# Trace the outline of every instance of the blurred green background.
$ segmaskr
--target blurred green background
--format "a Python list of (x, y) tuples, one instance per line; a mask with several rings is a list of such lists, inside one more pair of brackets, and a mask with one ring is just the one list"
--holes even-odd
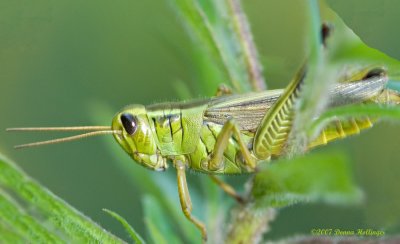
[[(0, 0), (0, 151), (16, 161), (30, 175), (63, 199), (117, 235), (127, 237), (118, 223), (102, 212), (101, 208), (108, 208), (125, 217), (140, 233), (144, 233), (141, 197), (144, 193), (141, 185), (133, 185), (129, 179), (129, 174), (114, 163), (115, 159), (108, 149), (113, 138), (109, 136), (68, 143), (18, 151), (13, 149), (12, 145), (49, 138), (56, 135), (44, 133), (40, 135), (32, 133), (18, 134), (5, 133), (4, 129), (8, 127), (29, 126), (110, 125), (112, 113), (96, 111), (117, 111), (126, 104), (137, 103), (146, 104), (163, 101), (178, 101), (177, 88), (185, 83), (195, 98), (213, 95), (198, 88), (199, 77), (195, 77), (195, 67), (192, 58), (194, 54), (192, 44), (168, 2), (164, 0), (152, 1), (53, 1), (49, 0), (27, 1)], [(400, 226), (400, 194), (398, 189), (400, 169), (400, 125), (384, 122), (358, 136), (339, 141), (317, 150), (329, 150), (345, 151), (351, 159), (355, 179), (366, 195), (363, 205), (347, 207), (334, 207), (322, 205), (302, 205), (284, 209), (273, 224), (270, 237), (277, 238), (299, 233), (309, 234), (311, 228), (386, 228), (387, 233), (398, 233)], [(284, 87), (301, 61), (306, 39), (303, 35), (306, 17), (303, 2), (297, 1), (243, 1), (264, 68), (264, 74), (270, 88)], [(348, 1), (329, 1), (330, 5), (339, 15), (367, 44), (400, 60), (399, 1), (352, 0)], [(175, 177), (171, 173), (167, 175), (146, 170), (139, 166), (133, 166), (132, 170), (147, 174), (155, 174), (159, 177)], [(126, 164), (135, 164), (121, 149), (119, 158)], [(203, 175), (190, 175), (197, 180), (209, 180)], [(207, 91), (214, 91), (217, 87), (208, 87)]]

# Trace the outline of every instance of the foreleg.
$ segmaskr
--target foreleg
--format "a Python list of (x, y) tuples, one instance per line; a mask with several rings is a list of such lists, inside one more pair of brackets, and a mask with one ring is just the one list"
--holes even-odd
[(177, 171), (177, 176), (178, 192), (182, 209), (183, 212), (187, 219), (193, 223), (201, 232), (203, 240), (206, 241), (207, 239), (207, 232), (204, 224), (193, 216), (191, 212), (192, 212), (192, 204), (187, 184), (185, 170), (186, 170), (185, 165), (182, 161), (178, 160), (175, 163), (175, 167)]

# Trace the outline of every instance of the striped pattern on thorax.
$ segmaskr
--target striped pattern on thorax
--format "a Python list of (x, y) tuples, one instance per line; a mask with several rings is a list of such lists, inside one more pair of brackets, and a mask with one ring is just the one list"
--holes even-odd
[(190, 153), (194, 151), (199, 139), (200, 130), (203, 122), (203, 114), (206, 105), (201, 106), (201, 104), (191, 104), (191, 105), (183, 103), (168, 103), (166, 104), (159, 104), (152, 106), (146, 107), (149, 122), (152, 128), (153, 133), (156, 137), (157, 145), (162, 155), (166, 156), (175, 155), (180, 155)]

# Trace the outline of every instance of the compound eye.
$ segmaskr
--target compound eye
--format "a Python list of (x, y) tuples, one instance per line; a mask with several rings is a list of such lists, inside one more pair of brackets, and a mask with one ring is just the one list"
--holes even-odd
[(128, 134), (133, 135), (135, 132), (137, 128), (136, 118), (133, 115), (125, 113), (123, 114), (121, 114), (120, 119), (124, 128)]
[(364, 76), (364, 79), (374, 78), (375, 77), (379, 77), (385, 75), (386, 75), (386, 70), (382, 68), (375, 68), (371, 70)]

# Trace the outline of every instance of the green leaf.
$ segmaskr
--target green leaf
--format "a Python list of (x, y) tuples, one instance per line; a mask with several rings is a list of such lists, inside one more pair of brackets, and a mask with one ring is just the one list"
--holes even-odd
[(335, 15), (335, 17), (333, 21), (335, 29), (330, 42), (329, 48), (332, 55), (332, 62), (354, 66), (380, 65), (384, 66), (388, 69), (388, 73), (391, 78), (398, 79), (400, 76), (398, 71), (400, 68), (400, 61), (395, 59), (376, 49), (365, 44), (350, 27), (345, 24), (341, 18)]
[[(195, 0), (175, 0), (173, 5), (176, 9), (193, 41), (196, 48), (206, 52), (213, 63), (207, 66), (212, 66), (216, 64), (220, 71), (219, 80), (223, 82), (229, 81), (231, 86), (237, 91), (241, 91), (260, 90), (265, 88), (265, 83), (262, 74), (262, 69), (260, 64), (257, 59), (258, 56), (245, 15), (241, 12), (240, 1), (236, 0), (220, 1), (205, 0), (201, 1)], [(201, 67), (209, 70), (211, 69)]]
[(333, 204), (346, 204), (358, 202), (361, 198), (361, 192), (355, 186), (351, 177), (346, 157), (340, 154), (335, 154), (312, 154), (305, 156), (288, 160), (282, 160), (275, 163), (268, 163), (263, 165), (254, 180), (254, 186), (252, 192), (256, 205), (266, 207), (266, 206), (281, 207), (301, 202), (325, 202)]
[(0, 155), (0, 231), (1, 241), (22, 242), (29, 240), (28, 242), (53, 243), (76, 242), (95, 243), (93, 242), (112, 243), (124, 243), (123, 241), (108, 232), (70, 206), (65, 202), (54, 195), (49, 191), (30, 178), (24, 173), (11, 161)]
[(301, 90), (301, 94), (294, 107), (294, 115), (293, 125), (289, 137), (286, 153), (291, 156), (293, 156), (304, 153), (307, 149), (308, 139), (305, 132), (309, 126), (309, 118), (317, 117), (323, 110), (327, 104), (329, 98), (328, 94), (333, 84), (338, 81), (338, 75), (339, 73), (337, 67), (331, 64), (331, 53), (327, 50), (323, 44), (321, 34), (322, 22), (321, 24), (319, 13), (319, 1), (313, 0), (309, 0), (308, 3), (309, 21), (308, 36), (308, 53), (306, 55), (306, 76)]
[[(54, 234), (43, 226), (43, 223), (41, 223), (36, 219), (26, 213), (18, 203), (12, 199), (9, 195), (4, 192), (0, 196), (0, 214), (2, 222), (6, 225), (8, 225), (8, 229), (14, 232), (17, 236), (39, 242), (44, 242), (49, 241), (59, 243), (63, 241), (63, 238), (58, 236)], [(6, 233), (1, 232), (1, 235), (6, 234)], [(18, 215), (18, 218), (14, 217)], [(27, 235), (29, 232), (29, 236)]]
[(0, 243), (27, 243), (29, 242), (27, 238), (22, 234), (20, 233), (11, 225), (6, 224), (4, 220), (2, 218), (0, 221), (0, 234), (1, 232), (0, 239)]
[(110, 215), (122, 224), (125, 229), (130, 236), (134, 243), (139, 244), (145, 243), (142, 237), (137, 233), (136, 232), (123, 217), (116, 213), (112, 211), (107, 209), (103, 209), (103, 211), (104, 211)]
[[(310, 66), (298, 105), (292, 131), (290, 137), (287, 151), (290, 156), (300, 154), (306, 150), (313, 135), (318, 134), (318, 129), (323, 127), (312, 127), (312, 124), (308, 122), (310, 118), (320, 117), (320, 114), (324, 112), (329, 98), (329, 90), (335, 83), (343, 79), (347, 74), (354, 73), (369, 66), (375, 66), (379, 65), (386, 68), (391, 79), (399, 77), (400, 62), (373, 48), (368, 46), (351, 30), (346, 26), (340, 18), (335, 15), (333, 22), (334, 30), (332, 37), (328, 38), (328, 48), (320, 54), (322, 58), (317, 59), (311, 52)], [(318, 22), (316, 11), (318, 4), (313, 0), (309, 1), (312, 24)], [(314, 38), (309, 41), (312, 45), (310, 50), (318, 50), (315, 44), (317, 43)], [(319, 34), (314, 24), (312, 34)], [(393, 87), (393, 81), (389, 86)]]

